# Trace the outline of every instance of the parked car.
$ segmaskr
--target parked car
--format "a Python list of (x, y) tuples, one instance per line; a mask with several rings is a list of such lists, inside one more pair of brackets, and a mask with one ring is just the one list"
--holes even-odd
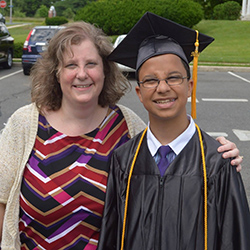
[(41, 58), (41, 53), (45, 51), (47, 48), (48, 44), (51, 39), (60, 29), (65, 28), (62, 26), (36, 26), (31, 30), (26, 39), (23, 46), (22, 65), (24, 75), (29, 75), (32, 67), (39, 58)]
[(2, 13), (0, 13), (0, 22), (4, 23), (5, 25), (6, 20)]
[[(118, 63), (118, 66), (119, 68), (122, 72), (133, 73), (135, 72), (135, 70), (129, 67), (122, 65)], [(115, 49), (121, 41), (126, 37), (126, 34), (122, 34), (124, 35), (119, 35), (115, 41), (113, 46), (114, 46)]]
[(4, 68), (9, 69), (12, 67), (13, 63), (13, 59), (14, 43), (14, 39), (10, 34), (5, 24), (0, 22), (0, 65)]

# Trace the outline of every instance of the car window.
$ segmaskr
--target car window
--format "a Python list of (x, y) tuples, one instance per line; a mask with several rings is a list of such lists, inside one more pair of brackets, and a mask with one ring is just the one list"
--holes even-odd
[(117, 47), (122, 40), (126, 37), (126, 34), (122, 34), (124, 35), (119, 35), (116, 40), (114, 44), (114, 47)]
[(52, 29), (38, 29), (34, 31), (31, 36), (29, 41), (32, 42), (45, 42), (51, 39), (58, 30)]

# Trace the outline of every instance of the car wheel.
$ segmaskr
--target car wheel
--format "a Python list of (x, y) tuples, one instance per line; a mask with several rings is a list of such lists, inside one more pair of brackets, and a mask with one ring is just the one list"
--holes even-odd
[(26, 67), (23, 67), (23, 74), (26, 75), (30, 75), (30, 68)]
[(11, 51), (8, 51), (7, 57), (7, 61), (4, 63), (3, 64), (3, 68), (8, 69), (10, 69), (12, 67), (13, 61), (12, 55)]

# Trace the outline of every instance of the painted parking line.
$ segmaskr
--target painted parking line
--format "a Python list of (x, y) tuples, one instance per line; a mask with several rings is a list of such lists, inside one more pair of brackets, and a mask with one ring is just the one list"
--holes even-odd
[(202, 98), (202, 101), (209, 102), (248, 102), (248, 99), (236, 99), (220, 98)]
[(0, 80), (4, 79), (19, 73), (22, 72), (23, 72), (23, 70), (19, 70), (17, 71), (12, 73), (4, 76), (0, 78)]
[(228, 134), (224, 132), (205, 132), (208, 134), (212, 137), (220, 137), (218, 136), (228, 137)]
[[(189, 97), (188, 100), (188, 102), (191, 102), (191, 97)], [(196, 103), (199, 103), (198, 99), (196, 99)]]
[(238, 75), (234, 73), (229, 71), (228, 73), (235, 77), (236, 77), (246, 82), (250, 83), (250, 80), (249, 80)]
[(237, 136), (240, 141), (250, 141), (250, 131), (248, 130), (243, 130), (233, 129), (234, 134)]

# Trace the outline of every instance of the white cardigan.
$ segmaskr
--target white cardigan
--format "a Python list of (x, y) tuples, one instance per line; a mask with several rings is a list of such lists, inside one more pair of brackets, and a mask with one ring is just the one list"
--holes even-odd
[[(21, 108), (14, 112), (8, 121), (6, 126), (3, 130), (0, 139), (0, 203), (6, 204), (3, 226), (2, 240), (1, 244), (2, 250), (15, 250), (20, 249), (19, 230), (19, 200), (20, 190), (24, 168), (28, 160), (34, 145), (37, 133), (38, 125), (38, 119), (39, 113), (34, 103), (32, 103)], [(144, 129), (146, 124), (131, 110), (121, 105), (118, 105), (122, 112), (125, 118), (131, 138)]]

